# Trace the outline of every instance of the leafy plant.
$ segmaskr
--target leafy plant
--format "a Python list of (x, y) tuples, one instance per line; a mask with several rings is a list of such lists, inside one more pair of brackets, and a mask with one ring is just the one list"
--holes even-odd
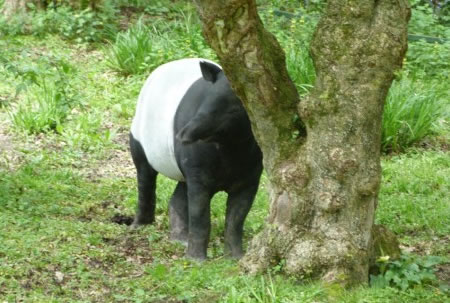
[(439, 44), (434, 44), (423, 41), (417, 41), (409, 44), (406, 61), (405, 62), (406, 68), (410, 74), (416, 78), (425, 79), (435, 78), (447, 81), (450, 75), (450, 42)]
[(11, 115), (14, 124), (18, 127), (25, 130), (29, 133), (39, 133), (54, 130), (60, 131), (60, 127), (66, 115), (66, 111), (62, 105), (61, 107), (61, 95), (56, 91), (54, 87), (48, 85), (44, 82), (40, 89), (33, 90), (33, 95), (40, 97), (35, 99), (32, 97), (27, 98), (25, 102), (19, 105), (16, 112)]
[(291, 78), (295, 84), (301, 95), (307, 93), (313, 86), (315, 79), (315, 69), (307, 47), (292, 47), (287, 50), (286, 57), (286, 61), (289, 74)]
[(72, 149), (81, 148), (82, 150), (91, 151), (97, 150), (103, 148), (109, 144), (116, 134), (116, 130), (102, 127), (102, 117), (88, 112), (77, 115), (77, 120), (72, 123), (71, 127), (65, 127), (61, 133), (63, 139), (68, 146)]
[(170, 23), (166, 22), (156, 22), (150, 27), (146, 26), (144, 20), (140, 19), (136, 24), (129, 28), (126, 32), (118, 34), (115, 42), (110, 44), (109, 47), (104, 49), (108, 64), (113, 69), (125, 75), (147, 73), (163, 63), (173, 60), (189, 57), (201, 57), (210, 58), (214, 56), (201, 35), (200, 25), (196, 22), (191, 14), (180, 13), (181, 19)]
[(411, 0), (413, 11), (409, 25), (409, 32), (415, 34), (421, 34), (439, 37), (449, 37), (450, 30), (448, 26), (450, 19), (446, 13), (449, 11), (449, 5), (448, 1), (437, 1), (415, 0)]
[(197, 57), (214, 58), (215, 54), (210, 50), (202, 36), (200, 23), (196, 15), (190, 12), (186, 13), (180, 11), (180, 19), (176, 23), (174, 27), (177, 37), (174, 41), (175, 47), (180, 48), (180, 54), (177, 56), (186, 57)]
[(56, 6), (52, 4), (45, 10), (37, 9), (33, 4), (29, 4), (31, 10), (25, 14), (17, 14), (8, 19), (4, 17), (0, 16), (0, 33), (13, 36), (18, 35), (30, 35), (42, 37), (50, 33), (56, 33), (67, 39), (80, 43), (89, 42), (99, 42), (103, 40), (112, 39), (118, 31), (116, 17), (115, 19), (116, 10), (111, 1), (104, 1), (98, 10), (94, 11), (89, 8), (82, 10), (75, 10), (68, 6)]
[(0, 34), (7, 36), (7, 35), (14, 36), (18, 35), (23, 34), (26, 28), (25, 24), (26, 26), (27, 19), (26, 15), (21, 13), (17, 13), (8, 18), (7, 18), (2, 14), (0, 14)]
[(428, 285), (436, 283), (437, 279), (434, 273), (434, 266), (443, 262), (443, 258), (435, 256), (417, 257), (410, 255), (402, 255), (399, 260), (389, 261), (389, 258), (383, 257), (379, 258), (377, 261), (380, 267), (380, 274), (376, 276), (372, 275), (371, 274), (370, 281), (371, 286), (381, 288), (391, 286), (403, 290), (411, 288), (418, 285)]
[[(298, 9), (299, 14), (288, 13), (280, 16), (276, 15), (274, 10), (269, 9), (261, 12), (261, 16), (267, 28), (276, 35), (276, 37), (285, 51), (286, 57), (286, 64), (290, 77), (295, 84), (298, 90), (300, 95), (306, 95), (313, 86), (315, 79), (315, 69), (309, 53), (309, 44), (316, 24), (318, 20), (317, 16), (313, 14), (306, 16), (306, 10)], [(289, 6), (289, 3), (284, 3), (287, 1), (280, 1), (280, 5), (284, 5)]]
[(27, 94), (18, 104), (14, 111), (10, 111), (10, 115), (14, 124), (29, 133), (36, 133), (47, 132), (53, 130), (61, 132), (61, 125), (66, 118), (70, 110), (77, 101), (77, 95), (70, 84), (69, 75), (74, 72), (74, 68), (68, 63), (61, 59), (57, 59), (53, 61), (42, 59), (44, 62), (44, 67), (34, 66), (19, 67), (12, 64), (7, 65), (7, 69), (15, 75), (15, 77), (21, 79), (16, 88), (16, 95), (22, 91), (27, 89)]
[(110, 45), (109, 49), (105, 49), (108, 64), (113, 69), (126, 75), (143, 73), (147, 69), (148, 65), (158, 66), (160, 62), (151, 62), (151, 56), (154, 52), (153, 47), (153, 34), (142, 22), (138, 22), (137, 24), (130, 28), (124, 33), (120, 33), (117, 35), (115, 43)]
[(249, 283), (247, 286), (251, 291), (251, 293), (256, 303), (257, 302), (261, 303), (270, 302), (276, 302), (278, 301), (277, 294), (278, 292), (276, 287), (270, 275), (269, 274), (267, 281), (266, 280), (263, 275), (260, 278), (260, 283), (259, 283), (257, 288), (250, 287)]
[(441, 96), (442, 92), (437, 88), (434, 89), (429, 86), (426, 90), (420, 82), (403, 77), (399, 80), (394, 81), (387, 98), (384, 110), (382, 126), (382, 149), (385, 151), (401, 151), (428, 135), (432, 133), (432, 126), (442, 115), (442, 109), (445, 102)]
[(104, 40), (111, 40), (118, 31), (114, 16), (115, 14), (115, 9), (107, 0), (99, 11), (93, 11), (89, 8), (76, 12), (71, 13), (71, 9), (68, 9), (68, 18), (65, 18), (60, 29), (60, 34), (67, 39), (73, 40), (79, 43), (84, 42), (98, 42)]

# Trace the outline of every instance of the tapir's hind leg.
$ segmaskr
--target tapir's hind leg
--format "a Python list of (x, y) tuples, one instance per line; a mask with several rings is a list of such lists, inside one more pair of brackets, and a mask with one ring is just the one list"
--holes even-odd
[(185, 182), (178, 182), (175, 190), (171, 198), (169, 208), (169, 213), (171, 234), (170, 235), (171, 239), (187, 244), (188, 238), (188, 226), (189, 222), (188, 217), (188, 205), (187, 186)]
[(258, 182), (255, 185), (247, 187), (242, 190), (228, 193), (228, 196), (226, 212), (225, 231), (225, 254), (237, 259), (241, 258), (244, 254), (242, 246), (243, 228), (245, 219), (251, 207), (258, 188)]
[(156, 194), (155, 195), (156, 187), (156, 183), (157, 171), (153, 169), (148, 162), (141, 144), (135, 139), (130, 132), (130, 146), (132, 158), (137, 171), (138, 195), (138, 206), (134, 221), (132, 225), (134, 227), (145, 224), (150, 224), (154, 222), (155, 216)]

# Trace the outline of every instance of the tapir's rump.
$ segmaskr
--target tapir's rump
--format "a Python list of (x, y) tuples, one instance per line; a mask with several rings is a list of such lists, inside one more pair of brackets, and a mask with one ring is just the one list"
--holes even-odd
[(184, 178), (177, 164), (174, 151), (174, 120), (175, 114), (181, 100), (193, 83), (197, 80), (202, 77), (200, 66), (200, 61), (205, 61), (216, 64), (208, 60), (196, 58), (189, 58), (170, 62), (161, 66), (154, 70), (146, 81), (140, 93), (136, 109), (136, 113), (132, 123), (131, 132), (134, 138), (142, 145), (148, 162), (158, 172), (174, 180), (183, 181)]

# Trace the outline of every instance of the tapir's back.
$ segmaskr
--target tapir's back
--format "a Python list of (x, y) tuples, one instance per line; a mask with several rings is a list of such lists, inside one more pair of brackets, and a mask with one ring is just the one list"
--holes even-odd
[(185, 180), (176, 162), (174, 151), (174, 117), (179, 104), (186, 92), (195, 81), (202, 77), (200, 66), (200, 61), (210, 61), (205, 59), (193, 58), (169, 62), (155, 69), (146, 81), (139, 95), (135, 116), (133, 120), (131, 131), (135, 139), (140, 142), (145, 152), (147, 160), (154, 169), (168, 177), (180, 181)]

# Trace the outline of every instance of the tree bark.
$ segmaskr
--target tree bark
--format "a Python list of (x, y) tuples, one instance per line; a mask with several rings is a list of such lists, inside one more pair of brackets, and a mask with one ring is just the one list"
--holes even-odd
[[(260, 272), (281, 262), (286, 273), (301, 278), (314, 278), (351, 285), (367, 282), (372, 239), (371, 235), (380, 181), (380, 156), (381, 122), (384, 102), (396, 70), (400, 68), (407, 46), (407, 24), (410, 12), (407, 0), (329, 0), (324, 15), (319, 23), (311, 44), (311, 51), (317, 74), (315, 85), (309, 96), (301, 102), (286, 69), (284, 53), (274, 37), (265, 30), (258, 16), (254, 0), (196, 0), (206, 39), (217, 54), (225, 72), (248, 112), (256, 138), (264, 154), (264, 164), (269, 180), (270, 212), (265, 229), (253, 239), (248, 252), (240, 264), (249, 272)], [(306, 130), (294, 122), (294, 116), (299, 116)]]

